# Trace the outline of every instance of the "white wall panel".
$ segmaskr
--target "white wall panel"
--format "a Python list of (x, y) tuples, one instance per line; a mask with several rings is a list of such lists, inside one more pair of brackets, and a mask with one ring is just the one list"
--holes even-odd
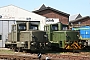
[(0, 36), (2, 33), (2, 21), (0, 21)]
[[(0, 35), (2, 35), (2, 21), (0, 21)], [(0, 47), (2, 47), (2, 40), (0, 40)]]
[(9, 21), (9, 34), (11, 32), (12, 26), (14, 23), (15, 25), (15, 21)]
[(2, 25), (3, 25), (2, 37), (3, 41), (3, 47), (5, 42), (5, 41), (8, 36), (7, 33), (8, 35), (8, 21), (3, 21)]
[(8, 37), (8, 33), (11, 32), (11, 27), (12, 29), (11, 25), (14, 24), (14, 21), (0, 21), (0, 26), (1, 30), (0, 28), (0, 33), (2, 36), (2, 41), (0, 41), (0, 47), (5, 47), (5, 42)]

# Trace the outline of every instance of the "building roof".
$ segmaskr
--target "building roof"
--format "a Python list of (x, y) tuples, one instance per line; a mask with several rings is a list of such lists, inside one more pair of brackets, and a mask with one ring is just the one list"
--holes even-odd
[[(41, 20), (39, 19), (43, 20), (41, 18), (45, 19), (46, 17), (43, 16), (32, 12), (19, 7), (11, 4), (12, 5), (8, 5), (6, 6), (0, 7), (0, 22), (2, 20), (6, 21), (11, 20), (31, 20), (28, 18), (31, 18), (33, 20)], [(35, 16), (35, 17), (34, 18), (34, 16)]]
[(74, 15), (73, 15), (69, 17), (69, 21), (75, 20), (82, 17), (80, 14), (76, 14)]
[(48, 8), (43, 4), (39, 9), (40, 10), (45, 9), (43, 8)]
[(46, 8), (46, 6), (44, 4), (40, 6), (39, 7), (34, 9), (34, 11), (44, 9), (42, 8)]
[(71, 15), (63, 12), (50, 7), (47, 7), (43, 4), (38, 10), (32, 11), (36, 13), (39, 12), (46, 10), (49, 10), (47, 9), (52, 10), (60, 14), (67, 15), (65, 16), (69, 16)]
[(83, 19), (90, 18), (90, 16), (86, 16), (84, 17), (78, 18), (75, 20), (70, 21), (70, 23), (71, 23), (82, 20)]

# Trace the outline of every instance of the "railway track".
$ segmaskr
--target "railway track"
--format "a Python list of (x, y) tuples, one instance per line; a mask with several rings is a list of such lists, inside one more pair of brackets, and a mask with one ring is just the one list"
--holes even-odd
[(90, 57), (88, 56), (82, 56), (70, 55), (62, 55), (58, 54), (60, 55), (54, 55), (50, 54), (47, 56), (51, 56), (52, 60), (90, 60)]
[[(42, 54), (41, 60), (46, 60), (44, 59), (48, 56), (50, 60), (90, 60), (90, 52), (86, 52), (74, 53), (66, 52), (68, 53), (52, 53)], [(6, 51), (6, 52), (1, 49), (0, 52), (0, 60), (39, 60), (37, 54), (33, 53), (35, 54), (28, 53), (16, 52), (10, 53), (12, 52)], [(2, 52), (2, 53), (1, 54), (1, 52)], [(9, 53), (6, 53), (7, 52)]]
[(21, 56), (17, 55), (0, 55), (0, 59), (9, 60), (34, 60), (39, 59), (37, 57), (29, 56), (23, 56), (19, 55)]
[[(41, 60), (45, 60), (45, 57), (48, 56), (50, 60), (90, 60), (90, 57), (84, 56), (78, 56), (66, 55), (62, 55), (58, 54), (60, 55), (56, 54), (42, 54), (42, 56)], [(29, 54), (31, 55), (0, 55), (0, 60), (39, 60), (37, 56), (33, 54), (34, 55)]]

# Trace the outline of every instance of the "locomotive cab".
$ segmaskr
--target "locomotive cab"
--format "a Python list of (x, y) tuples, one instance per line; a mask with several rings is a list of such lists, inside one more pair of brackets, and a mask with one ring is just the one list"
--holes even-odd
[(17, 21), (17, 24), (13, 25), (12, 26), (12, 31), (10, 36), (12, 37), (8, 39), (10, 40), (11, 38), (11, 44), (9, 44), (13, 46), (10, 46), (14, 49), (19, 51), (20, 50), (30, 50), (34, 51), (41, 50), (49, 50), (49, 46), (50, 44), (48, 40), (48, 38), (45, 31), (41, 31), (39, 30), (39, 26), (40, 22), (38, 21)]
[(53, 24), (49, 24), (45, 25), (44, 29), (45, 28), (44, 30), (47, 32), (49, 41), (51, 42), (52, 49), (56, 49), (54, 48), (59, 49), (59, 48), (66, 49), (81, 49), (83, 45), (83, 42), (79, 39), (80, 35), (79, 36), (79, 31), (76, 31), (68, 30), (68, 25), (63, 24), (59, 22), (60, 23)]

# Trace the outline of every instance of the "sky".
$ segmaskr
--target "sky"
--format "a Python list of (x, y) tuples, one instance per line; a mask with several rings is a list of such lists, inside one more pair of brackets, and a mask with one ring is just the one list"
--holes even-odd
[(19, 7), (27, 10), (32, 11), (37, 8), (41, 6), (43, 4), (46, 6), (48, 6), (58, 10), (69, 14), (72, 15), (80, 13), (82, 16), (90, 16), (90, 0), (0, 0), (1, 1), (0, 6), (1, 7), (9, 5), (11, 5), (11, 4)]

